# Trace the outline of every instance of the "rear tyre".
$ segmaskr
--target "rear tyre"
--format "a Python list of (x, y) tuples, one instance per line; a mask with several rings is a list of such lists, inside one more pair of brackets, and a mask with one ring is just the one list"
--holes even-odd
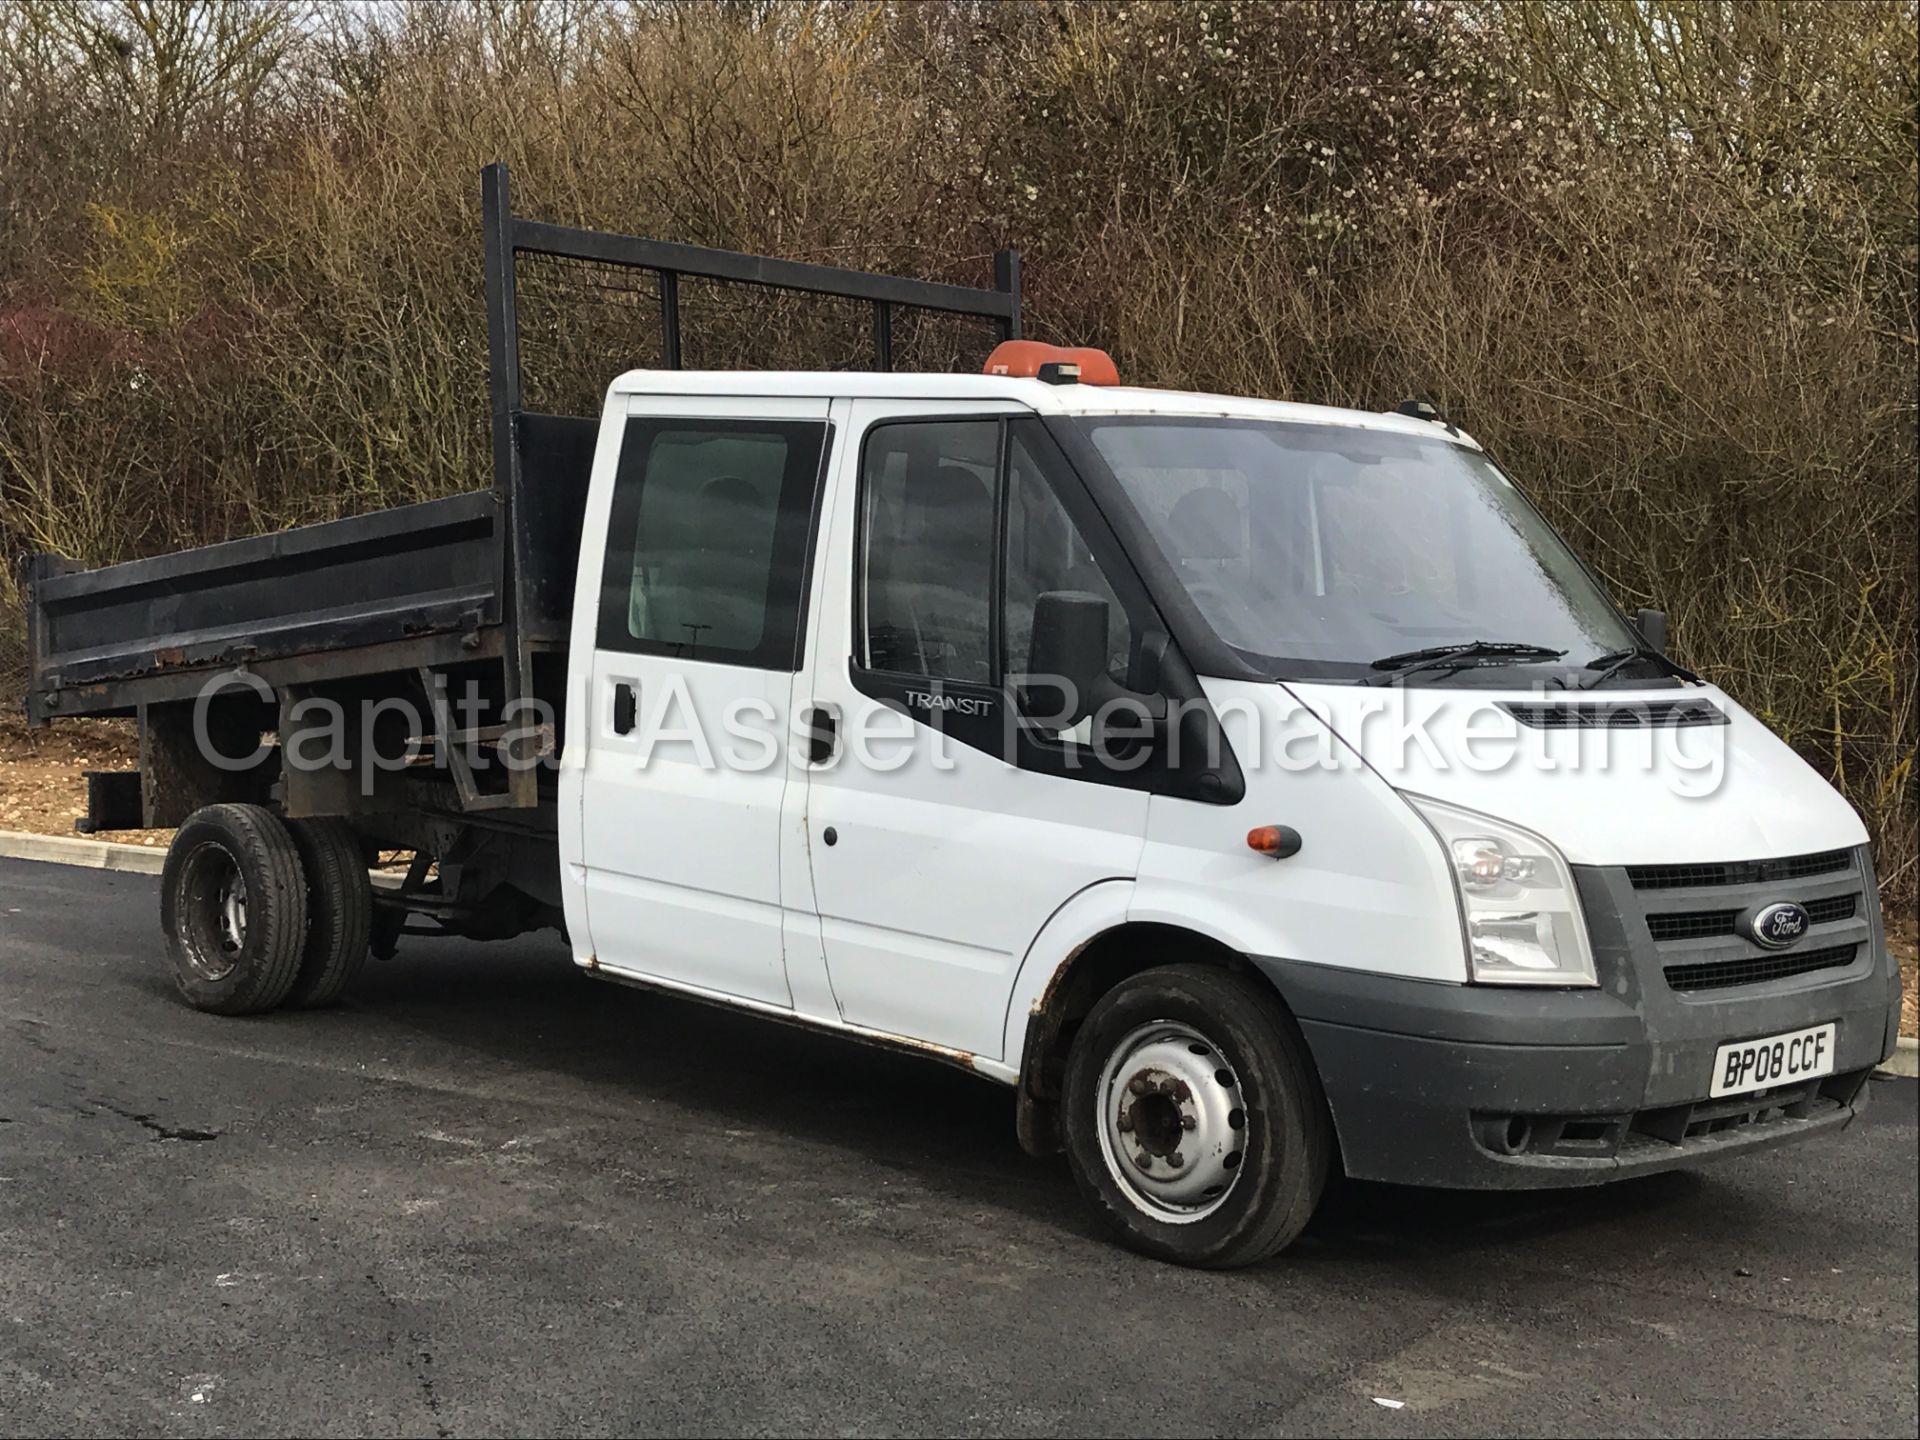
[(368, 955), (373, 914), (371, 887), (364, 851), (354, 830), (342, 819), (297, 819), (287, 824), (302, 865), (307, 891), (308, 928), (297, 975), (284, 1002), (290, 1008), (317, 1008), (335, 1003), (358, 974)]
[(197, 810), (176, 832), (162, 872), (161, 915), (174, 980), (184, 998), (197, 1009), (227, 1015), (253, 1014), (272, 1009), (288, 995), (298, 973), (307, 926), (307, 897), (295, 844), (282, 821), (270, 811), (255, 805), (221, 804)]
[(1191, 1266), (1223, 1269), (1251, 1264), (1277, 1253), (1301, 1233), (1326, 1182), (1332, 1131), (1311, 1059), (1291, 1017), (1267, 987), (1218, 967), (1194, 965), (1152, 969), (1122, 983), (1099, 1000), (1073, 1040), (1064, 1087), (1063, 1118), (1069, 1158), (1080, 1189), (1127, 1245), (1157, 1258)]

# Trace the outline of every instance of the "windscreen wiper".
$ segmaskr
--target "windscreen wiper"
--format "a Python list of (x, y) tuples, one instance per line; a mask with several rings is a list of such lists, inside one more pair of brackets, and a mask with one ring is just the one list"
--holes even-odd
[(1373, 661), (1370, 668), (1388, 673), (1367, 683), (1382, 683), (1427, 669), (1462, 669), (1476, 666), (1562, 659), (1567, 651), (1523, 642), (1476, 640), (1397, 653)]
[(1652, 661), (1663, 667), (1667, 674), (1695, 683), (1703, 683), (1698, 675), (1673, 661), (1658, 651), (1643, 645), (1608, 652), (1588, 662), (1584, 668), (1594, 672), (1577, 687), (1582, 690), (1595, 688), (1617, 671), (1635, 660)]

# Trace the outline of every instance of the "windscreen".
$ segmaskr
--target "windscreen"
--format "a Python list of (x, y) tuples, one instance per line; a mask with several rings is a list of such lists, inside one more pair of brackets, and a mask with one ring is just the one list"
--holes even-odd
[(1546, 667), (1561, 673), (1637, 643), (1622, 617), (1541, 516), (1485, 454), (1448, 440), (1357, 428), (1231, 419), (1121, 416), (1082, 422), (1201, 614), (1224, 642), (1281, 676), (1338, 679), (1378, 675), (1374, 662), (1431, 647), (1478, 642), (1517, 643), (1566, 653), (1559, 659), (1501, 662), (1506, 670)]

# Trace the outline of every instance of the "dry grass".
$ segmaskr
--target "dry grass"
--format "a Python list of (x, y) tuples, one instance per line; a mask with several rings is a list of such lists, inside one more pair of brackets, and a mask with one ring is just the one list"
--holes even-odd
[[(85, 771), (136, 768), (138, 759), (138, 739), (130, 723), (111, 721), (71, 721), (49, 729), (33, 730), (10, 718), (0, 720), (0, 830), (64, 836), (75, 835), (74, 824), (86, 811)], [(135, 831), (103, 833), (96, 838), (146, 845), (166, 845), (171, 831)]]
[(1909, 914), (1905, 918), (1888, 917), (1888, 942), (1899, 966), (1903, 981), (1903, 1004), (1900, 1033), (1909, 1037), (1920, 1036), (1920, 931), (1913, 916)]
[[(1725, 686), (1835, 780), (1872, 827), (1890, 906), (1915, 897), (1920, 418), (1914, 394), (1920, 71), (1913, 0), (1814, 5), (1547, 0), (1536, 3), (878, 4), (502, 4), (357, 7), (177, 0), (43, 0), (0, 10), (0, 553), (39, 548), (100, 562), (483, 484), (489, 451), (475, 190), (483, 162), (509, 161), (521, 209), (554, 220), (978, 284), (997, 245), (1022, 248), (1036, 332), (1105, 346), (1141, 381), (1375, 407), (1430, 392), (1520, 475), (1624, 604), (1667, 608), (1680, 656)], [(653, 357), (652, 295), (526, 268), (528, 384), (540, 405), (589, 410), (610, 373)], [(701, 364), (864, 363), (863, 316), (828, 306), (757, 306), (716, 286), (689, 301)], [(926, 369), (978, 363), (985, 335), (903, 322), (903, 354)], [(0, 579), (0, 676), (19, 665), (18, 605)], [(219, 24), (157, 25), (178, 11)]]

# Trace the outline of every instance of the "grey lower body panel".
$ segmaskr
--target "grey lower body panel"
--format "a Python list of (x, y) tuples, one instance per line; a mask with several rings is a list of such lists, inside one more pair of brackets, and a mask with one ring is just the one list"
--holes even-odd
[[(1585, 870), (1578, 875), (1601, 982), (1597, 989), (1533, 991), (1411, 981), (1273, 958), (1255, 958), (1297, 1017), (1325, 1087), (1348, 1175), (1362, 1179), (1464, 1188), (1537, 1188), (1594, 1184), (1790, 1142), (1846, 1127), (1859, 1110), (1868, 1073), (1893, 1048), (1900, 985), (1881, 933), (1870, 865), (1862, 852), (1852, 884), (1862, 892), (1857, 926), (1817, 938), (1857, 940), (1858, 950), (1845, 965), (1780, 979), (1687, 993), (1668, 982), (1675, 955), (1654, 943), (1644, 903), (1622, 871)], [(1719, 1100), (1708, 1098), (1715, 1052), (1723, 1044), (1830, 1023), (1837, 1027), (1832, 1075)]]
[(1835, 1075), (1823, 1081), (1757, 1096), (1705, 1099), (1715, 1044), (1666, 1053), (1665, 1062), (1693, 1077), (1694, 1102), (1646, 1104), (1652, 1046), (1490, 1045), (1303, 1019), (1301, 1024), (1329, 1097), (1347, 1174), (1360, 1179), (1461, 1188), (1512, 1189), (1596, 1184), (1795, 1140), (1846, 1126), (1858, 1111), (1865, 1075), (1881, 1057), (1883, 1016), (1878, 1009), (1846, 1017), (1823, 1010), (1820, 1019), (1840, 1021)]

